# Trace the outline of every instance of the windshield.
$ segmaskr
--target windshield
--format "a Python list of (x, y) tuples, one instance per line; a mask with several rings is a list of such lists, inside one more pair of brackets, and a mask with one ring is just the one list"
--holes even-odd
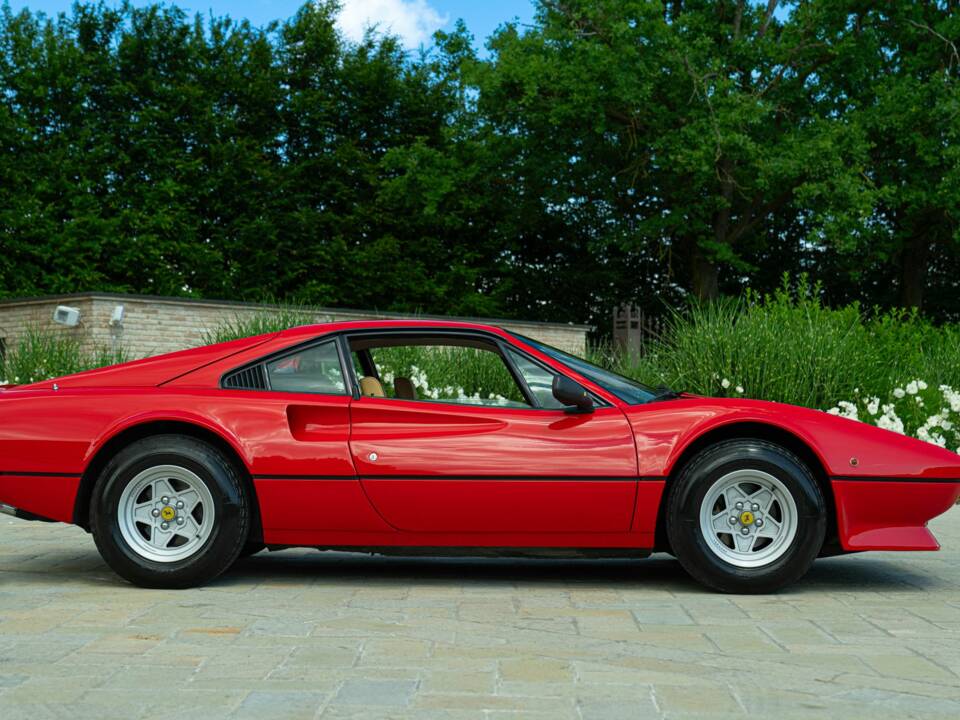
[(522, 335), (512, 334), (525, 343), (587, 378), (628, 404), (645, 404), (655, 397), (656, 391), (634, 380), (599, 367), (577, 357)]

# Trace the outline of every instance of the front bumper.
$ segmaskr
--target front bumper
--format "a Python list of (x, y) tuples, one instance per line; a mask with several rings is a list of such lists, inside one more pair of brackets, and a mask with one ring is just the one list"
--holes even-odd
[(928, 521), (949, 510), (960, 497), (960, 479), (860, 478), (832, 478), (831, 482), (836, 503), (839, 538), (842, 548), (847, 551), (880, 550), (931, 551), (940, 549), (939, 543), (927, 527)]

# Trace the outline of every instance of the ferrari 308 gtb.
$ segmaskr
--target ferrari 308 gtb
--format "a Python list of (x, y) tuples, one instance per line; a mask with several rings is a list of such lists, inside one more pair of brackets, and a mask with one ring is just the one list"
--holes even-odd
[(471, 323), (418, 320), (349, 322), (310, 326), (161, 356), (0, 391), (0, 509), (21, 518), (75, 523), (90, 532), (105, 561), (124, 579), (148, 587), (184, 587), (210, 581), (246, 553), (295, 546), (382, 553), (615, 556), (644, 556), (656, 551), (672, 553), (692, 576), (711, 588), (731, 592), (769, 592), (801, 578), (818, 556), (867, 550), (937, 550), (926, 522), (951, 508), (960, 494), (960, 457), (946, 450), (882, 429), (809, 409), (742, 399), (711, 399), (649, 388), (553, 348), (499, 328)]

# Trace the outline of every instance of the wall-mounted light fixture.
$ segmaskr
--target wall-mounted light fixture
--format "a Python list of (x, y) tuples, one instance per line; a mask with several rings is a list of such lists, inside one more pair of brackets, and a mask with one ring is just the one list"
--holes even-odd
[(55, 323), (69, 327), (75, 327), (79, 324), (81, 316), (79, 309), (60, 305), (54, 310), (53, 319)]

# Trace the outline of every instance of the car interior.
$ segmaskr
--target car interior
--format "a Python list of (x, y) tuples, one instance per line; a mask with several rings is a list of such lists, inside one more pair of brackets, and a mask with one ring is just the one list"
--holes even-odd
[(534, 407), (528, 399), (524, 381), (518, 378), (519, 373), (504, 358), (497, 343), (488, 339), (466, 335), (415, 335), (403, 334), (363, 335), (348, 338), (349, 348), (362, 396), (402, 400), (516, 407)]

